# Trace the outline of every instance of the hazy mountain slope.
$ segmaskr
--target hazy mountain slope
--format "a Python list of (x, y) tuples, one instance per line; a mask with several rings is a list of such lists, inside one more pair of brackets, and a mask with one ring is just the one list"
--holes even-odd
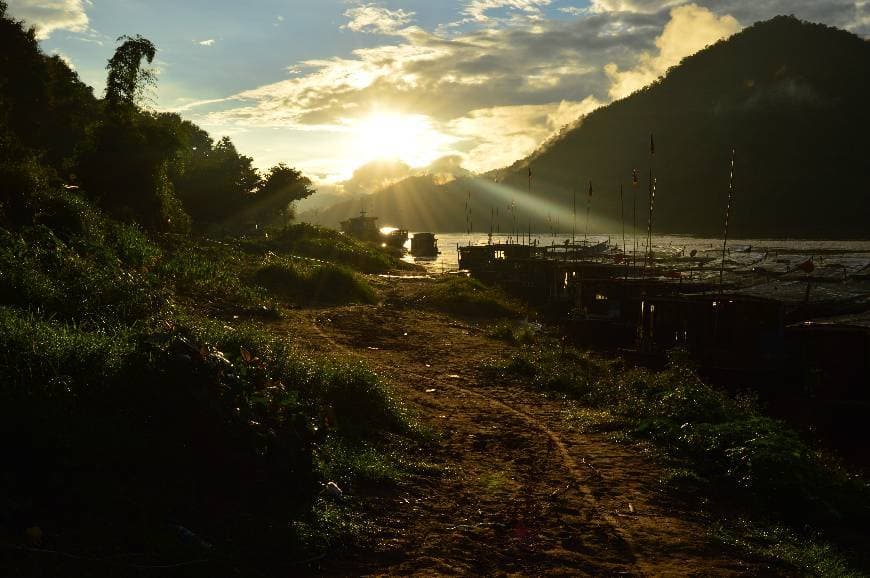
[[(655, 228), (660, 231), (720, 234), (728, 182), (728, 160), (732, 145), (736, 150), (734, 233), (748, 235), (870, 235), (867, 218), (870, 213), (870, 185), (860, 172), (870, 156), (868, 143), (870, 88), (870, 44), (847, 32), (782, 16), (754, 26), (687, 59), (652, 86), (590, 114), (579, 127), (568, 132), (530, 159), (536, 184), (554, 195), (576, 183), (583, 189), (590, 178), (594, 184), (593, 209), (613, 219), (619, 218), (618, 185), (623, 182), (631, 199), (631, 170), (640, 169), (639, 204), (645, 210), (649, 167), (652, 161), (657, 177)], [(527, 178), (527, 160), (504, 172), (502, 181), (522, 187)], [(655, 133), (656, 156), (649, 160), (649, 132)]]
[(439, 184), (430, 176), (418, 176), (408, 178), (389, 186), (374, 194), (366, 196), (359, 196), (343, 201), (325, 209), (310, 211), (300, 214), (300, 219), (338, 228), (340, 220), (357, 215), (364, 209), (370, 214), (379, 218), (378, 224), (405, 227), (415, 231), (459, 231), (465, 229), (465, 208), (466, 191), (470, 188), (476, 188), (471, 179), (458, 179), (445, 184)]
[[(560, 205), (562, 230), (570, 230), (572, 189), (577, 188), (578, 223), (584, 223), (587, 183), (593, 181), (592, 230), (616, 232), (620, 222), (619, 185), (625, 184), (625, 215), (630, 224), (636, 195), (639, 224), (646, 224), (648, 170), (652, 162), (657, 176), (655, 231), (720, 235), (727, 192), (730, 149), (736, 148), (736, 194), (731, 233), (749, 236), (870, 236), (870, 186), (863, 170), (870, 156), (870, 112), (870, 44), (851, 33), (786, 17), (778, 17), (749, 28), (690, 57), (651, 86), (589, 114), (579, 125), (547, 143), (540, 151), (508, 168), (486, 174), (502, 184), (494, 186), (490, 178), (462, 179), (440, 186), (426, 178), (410, 178), (365, 199), (365, 207), (385, 224), (402, 224), (413, 229), (466, 230), (465, 198), (472, 191), (472, 220), (476, 230), (489, 230), (491, 209), (498, 208), (503, 232), (509, 229), (506, 207), (516, 198), (521, 227), (546, 231), (548, 215), (555, 215)], [(362, 201), (343, 202), (319, 213), (317, 221), (331, 225), (360, 211)], [(655, 133), (656, 156), (650, 161), (649, 134)], [(633, 190), (631, 181), (632, 169), (637, 167), (641, 181)], [(528, 165), (532, 163), (532, 199), (528, 199)]]

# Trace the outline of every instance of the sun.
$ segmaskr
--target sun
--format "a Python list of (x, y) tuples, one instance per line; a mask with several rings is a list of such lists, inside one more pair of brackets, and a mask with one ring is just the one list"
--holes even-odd
[(452, 139), (434, 128), (430, 118), (424, 115), (377, 112), (351, 123), (353, 138), (351, 150), (352, 162), (357, 166), (379, 159), (398, 159), (413, 167), (422, 167), (447, 154)]

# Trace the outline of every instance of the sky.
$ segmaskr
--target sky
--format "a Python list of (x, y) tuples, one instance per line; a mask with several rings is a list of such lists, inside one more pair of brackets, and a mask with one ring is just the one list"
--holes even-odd
[(390, 177), (429, 171), (485, 171), (509, 165), (582, 116), (653, 81), (682, 58), (757, 21), (783, 13), (847, 29), (866, 38), (870, 32), (870, 0), (456, 0), (259, 0), (250, 3), (219, 0), (7, 0), (10, 14), (36, 27), (44, 52), (61, 55), (100, 96), (105, 86), (105, 66), (121, 35), (141, 34), (156, 44), (158, 84), (148, 106), (160, 111), (175, 111), (209, 131), (215, 139), (226, 135), (263, 170), (281, 161), (302, 170), (319, 185), (340, 189), (375, 185), (366, 179), (379, 159), (393, 159)]

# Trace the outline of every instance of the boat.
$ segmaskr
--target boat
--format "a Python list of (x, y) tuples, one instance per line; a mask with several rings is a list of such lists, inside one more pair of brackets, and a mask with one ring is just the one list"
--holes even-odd
[(406, 229), (397, 228), (399, 229), (390, 229), (382, 230), (381, 232), (383, 239), (383, 241), (387, 246), (402, 249), (409, 237), (408, 232)]
[(436, 236), (432, 233), (428, 232), (423, 232), (421, 233), (415, 233), (411, 240), (411, 254), (417, 257), (436, 257), (439, 253)]
[(340, 223), (342, 232), (359, 240), (377, 242), (381, 242), (381, 233), (376, 224), (377, 217), (369, 217), (365, 210), (361, 210), (360, 216), (351, 218)]

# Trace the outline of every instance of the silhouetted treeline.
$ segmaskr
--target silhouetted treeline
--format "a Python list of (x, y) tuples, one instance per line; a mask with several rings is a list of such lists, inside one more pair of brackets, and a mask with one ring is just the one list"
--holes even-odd
[(36, 210), (34, 194), (49, 187), (74, 186), (116, 218), (138, 222), (149, 229), (183, 231), (192, 226), (236, 229), (250, 225), (284, 223), (293, 215), (292, 203), (313, 193), (311, 182), (298, 171), (281, 164), (262, 175), (254, 168), (252, 159), (239, 153), (227, 136), (215, 143), (205, 131), (175, 114), (150, 111), (142, 107), (155, 80), (148, 66), (158, 49), (142, 36), (119, 38), (120, 45), (108, 61), (106, 96), (99, 100), (60, 57), (42, 54), (33, 31), (6, 15), (7, 4), (0, 0), (0, 201), (1, 213), (6, 220), (25, 219)]

